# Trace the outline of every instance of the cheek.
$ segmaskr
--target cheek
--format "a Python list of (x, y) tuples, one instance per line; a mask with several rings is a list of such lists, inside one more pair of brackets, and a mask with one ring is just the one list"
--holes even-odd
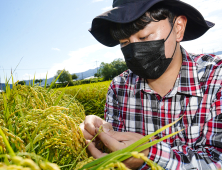
[(151, 36), (152, 40), (158, 40), (163, 39), (163, 35), (161, 34), (163, 34), (161, 30), (157, 30), (153, 35), (152, 33), (152, 38)]
[(165, 43), (165, 52), (166, 58), (171, 58), (174, 52), (176, 45), (176, 37), (171, 35)]

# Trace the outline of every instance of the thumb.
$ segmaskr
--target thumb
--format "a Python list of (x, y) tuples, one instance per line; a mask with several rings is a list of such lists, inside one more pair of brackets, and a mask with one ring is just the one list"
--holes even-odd
[(114, 132), (116, 131), (111, 131), (107, 133), (106, 131), (106, 133), (102, 131), (99, 131), (98, 127), (97, 129), (96, 127), (96, 131), (99, 133), (97, 137), (101, 140), (104, 145), (113, 152), (123, 148), (123, 143), (120, 142), (114, 138), (113, 138), (111, 134), (112, 134), (112, 132)]
[(109, 130), (107, 131), (112, 130), (113, 130), (112, 124), (107, 122), (103, 124), (102, 127), (104, 130)]

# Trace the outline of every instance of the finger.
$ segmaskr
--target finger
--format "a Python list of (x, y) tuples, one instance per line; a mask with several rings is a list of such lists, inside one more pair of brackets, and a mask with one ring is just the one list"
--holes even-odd
[[(103, 127), (103, 130), (106, 134), (120, 142), (123, 141), (127, 141), (131, 138), (129, 134), (127, 133), (129, 132), (117, 132), (113, 130), (108, 129), (105, 127)], [(98, 130), (97, 128), (96, 131)]]
[[(139, 159), (137, 158), (132, 157), (130, 158), (129, 158), (122, 162), (127, 166), (125, 167), (128, 167), (130, 169), (138, 169), (138, 167), (141, 167), (144, 162), (144, 160), (140, 158)], [(149, 152), (149, 148), (147, 149), (145, 149), (145, 150), (140, 153), (142, 153), (147, 157)]]
[(88, 133), (88, 132), (84, 130), (83, 132), (84, 138), (88, 140), (92, 140), (93, 138), (93, 136)]
[(105, 129), (109, 131), (109, 130), (113, 130), (113, 128), (111, 124), (112, 123), (109, 123), (104, 121), (104, 124), (102, 125), (103, 129)]
[(90, 122), (85, 119), (84, 124), (84, 128), (90, 135), (95, 136), (96, 133), (95, 128), (95, 127), (92, 122)]
[(95, 127), (98, 128), (102, 125), (106, 123), (109, 123), (97, 116), (93, 117), (96, 119), (95, 123)]
[(87, 115), (84, 121), (84, 127), (85, 129), (90, 135), (95, 136), (96, 134), (96, 128), (101, 126), (103, 124), (103, 120), (97, 116), (93, 115), (89, 115), (88, 117)]
[[(106, 155), (108, 154), (102, 152), (95, 147), (96, 146), (92, 144), (94, 143), (90, 143), (87, 148), (88, 150), (95, 159), (97, 159)], [(89, 142), (88, 140), (87, 142)]]
[(135, 133), (131, 132), (117, 132), (113, 130), (111, 130), (103, 129), (105, 133), (106, 133), (113, 138), (121, 142), (128, 141), (134, 141), (135, 139), (139, 140), (140, 139), (144, 137), (140, 134)]
[(84, 128), (84, 123), (81, 123), (79, 126), (84, 136), (84, 138), (88, 140), (92, 140), (93, 138), (93, 136), (88, 133)]
[(125, 147), (124, 146), (125, 144), (120, 142), (111, 136), (104, 132), (100, 132), (98, 136), (98, 137), (103, 143), (103, 144), (113, 152), (121, 149)]

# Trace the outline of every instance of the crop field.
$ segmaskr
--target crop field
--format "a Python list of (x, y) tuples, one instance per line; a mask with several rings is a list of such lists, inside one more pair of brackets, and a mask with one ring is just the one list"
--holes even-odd
[[(162, 128), (156, 132), (145, 137), (124, 149), (111, 153), (99, 159), (95, 160), (86, 151), (87, 145), (79, 125), (85, 118), (85, 113), (99, 115), (103, 118), (103, 111), (106, 94), (110, 81), (106, 82), (78, 86), (66, 88), (57, 89), (35, 86), (30, 86), (14, 84), (12, 90), (8, 85), (5, 92), (0, 94), (0, 170), (57, 170), (62, 169), (77, 170), (81, 170), (85, 169), (90, 170), (116, 169), (129, 170), (122, 162), (130, 157), (143, 159), (152, 169), (163, 169), (151, 161), (140, 152), (149, 147), (177, 133), (171, 134), (162, 139), (154, 140), (148, 143), (154, 136), (171, 125)], [(101, 126), (100, 131), (103, 131)]]
[(108, 90), (109, 84), (110, 86), (111, 81), (107, 81), (103, 82), (88, 84), (81, 85), (68, 87), (66, 88), (60, 88), (57, 90), (64, 91), (65, 94), (69, 94), (76, 98), (84, 107), (85, 113), (87, 115), (96, 115), (102, 118), (103, 118), (106, 95)]
[[(35, 167), (30, 169), (50, 169), (50, 166), (58, 169), (58, 167), (68, 169), (64, 167), (70, 168), (74, 160), (79, 159), (75, 162), (88, 158), (86, 151), (82, 152), (82, 151), (85, 146), (85, 140), (81, 131), (79, 128), (79, 124), (84, 120), (85, 114), (83, 106), (75, 99), (70, 95), (64, 94), (60, 91), (49, 90), (41, 87), (37, 87), (14, 85), (12, 89), (7, 88), (5, 93), (0, 94), (0, 120), (1, 128), (0, 145), (1, 161), (6, 162), (0, 164), (0, 168), (7, 169), (13, 168), (11, 164), (17, 168), (14, 169), (20, 169), (23, 165)], [(16, 152), (17, 157), (16, 161), (12, 159)], [(52, 162), (57, 164), (47, 163)], [(77, 157), (82, 153), (81, 156)]]

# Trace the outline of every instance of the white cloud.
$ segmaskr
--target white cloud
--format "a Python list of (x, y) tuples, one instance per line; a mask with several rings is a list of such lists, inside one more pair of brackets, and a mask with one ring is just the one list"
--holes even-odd
[(23, 75), (22, 80), (29, 80), (34, 78), (33, 75), (27, 73)]
[(52, 48), (52, 50), (59, 51), (61, 50), (57, 48)]
[(107, 11), (112, 9), (112, 6), (110, 6), (102, 8), (103, 11)]
[(94, 0), (91, 2), (95, 3), (96, 2), (100, 2), (105, 0)]
[(115, 58), (116, 59), (120, 58), (124, 59), (124, 57), (120, 49), (118, 50), (113, 52), (109, 51), (104, 54), (104, 58), (107, 58), (105, 59), (110, 61), (106, 63), (112, 62)]
[(55, 63), (53, 67), (50, 69), (48, 73), (49, 77), (54, 76), (57, 71), (57, 70), (61, 70), (65, 68), (67, 70), (71, 73), (73, 73), (82, 72), (92, 68), (95, 64), (94, 62), (93, 64), (93, 56), (95, 56), (95, 53), (107, 47), (100, 44), (96, 44), (94, 45), (89, 46), (82, 48), (81, 48), (75, 51), (70, 51), (68, 55), (70, 56), (70, 58), (66, 60), (65, 60), (61, 63)]
[[(43, 78), (43, 80), (46, 76), (46, 73), (48, 78), (55, 76), (57, 70), (67, 69), (71, 74), (74, 73), (83, 72), (96, 67), (96, 65), (95, 60), (99, 60), (99, 62), (97, 66), (99, 66), (101, 62), (106, 62), (106, 57), (104, 57), (104, 53), (105, 53), (103, 49), (107, 48), (106, 46), (99, 44), (95, 44), (93, 45), (78, 49), (74, 51), (70, 51), (68, 54), (70, 57), (66, 60), (60, 63), (54, 63), (54, 65), (47, 71), (49, 72), (38, 72), (35, 74), (35, 78), (38, 79)], [(27, 74), (27, 73), (23, 75), (22, 79), (25, 80), (33, 79), (34, 78), (34, 74)], [(98, 59), (95, 57), (100, 56), (102, 57), (102, 60), (100, 62), (100, 58)]]
[[(222, 38), (221, 33), (222, 28), (222, 24), (220, 16), (222, 16), (222, 0), (182, 0), (185, 2), (193, 6), (201, 12), (206, 20), (213, 21), (216, 25), (205, 34), (201, 37), (193, 41), (185, 42), (181, 44), (188, 52), (201, 53), (202, 49), (206, 53), (221, 51)], [(101, 62), (111, 63), (115, 58), (123, 58), (121, 51), (118, 46), (113, 48), (109, 48), (104, 46), (100, 44), (93, 45), (78, 49), (74, 51), (70, 51), (68, 54), (70, 58), (60, 63), (55, 63), (48, 72), (48, 78), (54, 76), (59, 69), (65, 69), (72, 73), (82, 72), (95, 67), (96, 65), (95, 61), (99, 61), (97, 64), (98, 67)], [(46, 72), (43, 72), (35, 75), (37, 79), (41, 78), (45, 78)], [(29, 79), (30, 76), (31, 80), (34, 76), (34, 75), (27, 74), (23, 76), (23, 79)], [(106, 11), (112, 8), (111, 6), (101, 9)], [(91, 38), (94, 39), (93, 35)], [(52, 49), (54, 50), (58, 48)]]
[(220, 0), (194, 0), (196, 1), (192, 0), (181, 0), (184, 1), (184, 2), (189, 4), (191, 5), (197, 9), (201, 12), (204, 17), (205, 15), (205, 17), (210, 15), (213, 12), (220, 10), (222, 10), (222, 1)]
[(202, 49), (204, 53), (211, 53), (222, 50), (221, 49), (222, 39), (221, 35), (222, 25), (220, 16), (222, 16), (222, 1), (220, 0), (194, 0), (196, 1), (190, 0), (182, 0), (185, 2), (191, 5), (197, 9), (199, 10), (206, 20), (210, 21), (216, 24), (215, 25), (215, 26), (207, 31), (203, 36), (193, 41), (186, 42), (182, 43), (182, 45), (188, 52), (201, 53), (202, 53)]
[[(101, 62), (109, 63), (113, 61), (115, 59), (120, 58), (124, 59), (123, 55), (119, 47), (119, 46), (112, 48), (107, 47), (100, 44), (95, 44), (93, 45), (78, 49), (74, 51), (70, 51), (68, 54), (70, 57), (66, 60), (60, 63), (55, 63), (48, 71), (48, 78), (52, 77), (56, 74), (57, 70), (61, 70), (64, 69), (68, 70), (71, 74), (74, 73), (82, 72), (95, 68), (99, 66)], [(45, 77), (47, 73), (45, 72), (38, 72), (35, 76), (36, 79), (45, 78)], [(34, 75), (26, 74), (22, 76), (24, 80), (33, 79)]]

